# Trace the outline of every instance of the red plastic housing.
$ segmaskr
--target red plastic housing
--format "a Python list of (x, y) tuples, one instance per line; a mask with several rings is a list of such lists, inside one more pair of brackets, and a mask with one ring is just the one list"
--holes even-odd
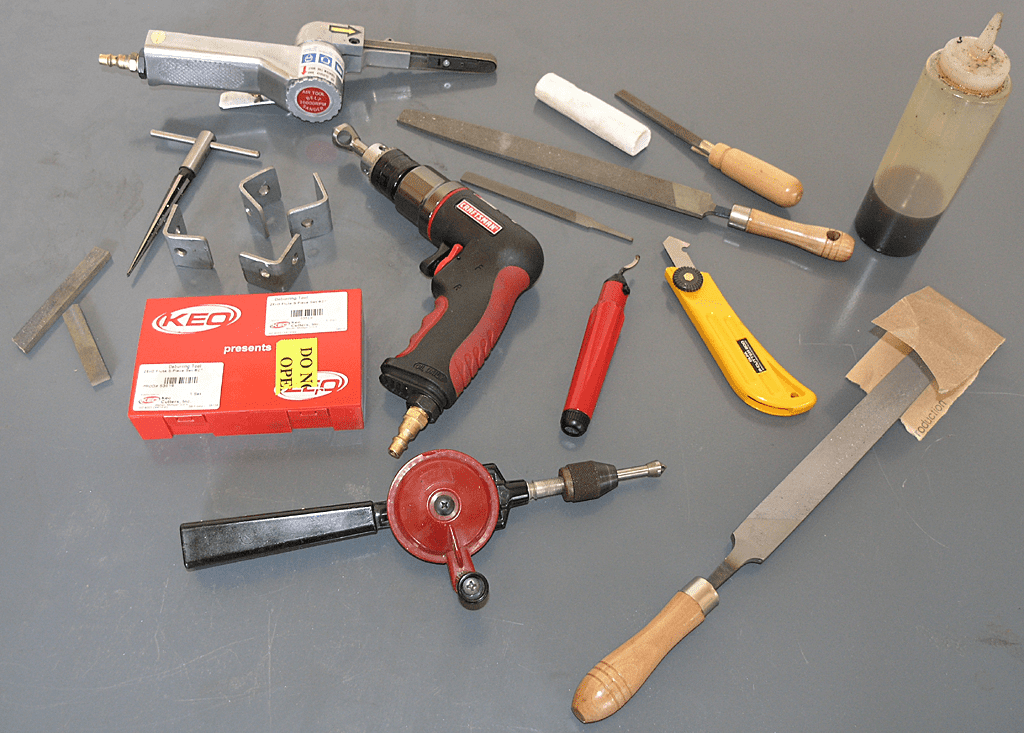
[(591, 311), (567, 398), (563, 411), (577, 410), (592, 418), (624, 321), (624, 307), (628, 297), (628, 292), (623, 283), (608, 279), (603, 285), (598, 301)]
[[(396, 475), (388, 495), (387, 514), (391, 529), (399, 543), (415, 557), (428, 562), (447, 565), (453, 589), (458, 590), (459, 578), (475, 570), (471, 557), (488, 542), (499, 520), (500, 499), (495, 482), (485, 467), (471, 457), (458, 451), (443, 449), (428, 451), (413, 458)], [(446, 511), (439, 511), (438, 499), (448, 502)]]
[[(226, 435), (290, 432), (294, 429), (328, 427), (338, 430), (363, 429), (362, 308), (360, 289), (323, 292), (233, 295), (148, 300), (141, 330), (128, 415), (143, 439), (166, 439), (175, 435), (203, 433)], [(292, 341), (315, 346), (316, 368), (303, 383), (285, 387), (278, 375)]]

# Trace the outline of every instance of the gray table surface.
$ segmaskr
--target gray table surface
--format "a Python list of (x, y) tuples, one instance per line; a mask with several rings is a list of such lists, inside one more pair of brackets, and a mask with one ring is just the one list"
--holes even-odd
[[(27, 357), (10, 343), (0, 354), (6, 386), (0, 433), (0, 729), (14, 731), (579, 731), (569, 700), (586, 670), (644, 625), (692, 576), (709, 574), (728, 551), (730, 532), (862, 396), (843, 375), (879, 338), (870, 321), (903, 296), (930, 285), (1007, 337), (976, 382), (922, 443), (895, 427), (765, 564), (742, 569), (722, 589), (721, 607), (675, 649), (624, 709), (592, 730), (862, 731), (1016, 731), (1024, 717), (1024, 531), (1021, 246), (1022, 92), (1012, 96), (963, 186), (922, 254), (890, 259), (859, 244), (849, 263), (831, 263), (785, 245), (648, 206), (464, 150), (396, 125), (401, 109), (420, 109), (488, 125), (709, 190), (720, 203), (738, 203), (852, 232), (853, 217), (928, 54), (958, 34), (978, 35), (996, 8), (935, 3), (548, 3), (176, 3), (159, 5), (42, 2), (10, 6), (0, 30), (4, 60), (0, 318), (12, 335), (94, 245), (111, 250), (114, 260), (80, 299), (113, 378), (92, 389), (60, 322)], [(493, 198), (543, 243), (544, 276), (519, 300), (502, 340), (465, 395), (409, 449), (453, 448), (498, 465), (507, 477), (547, 478), (568, 462), (592, 459), (625, 466), (661, 459), (665, 477), (626, 484), (600, 501), (577, 505), (553, 499), (520, 509), (474, 560), (491, 582), (491, 599), (479, 612), (461, 609), (442, 568), (412, 558), (387, 534), (196, 572), (183, 570), (177, 526), (186, 521), (385, 497), (400, 463), (385, 453), (405, 406), (377, 383), (379, 362), (401, 350), (430, 306), (429, 285), (416, 266), (433, 248), (362, 179), (356, 160), (331, 146), (330, 129), (341, 120), (453, 178), (473, 170), (575, 208), (635, 237), (629, 244)], [(312, 172), (321, 174), (332, 204), (334, 232), (317, 242), (294, 289), (362, 288), (365, 300), (365, 430), (142, 441), (126, 416), (142, 314), (146, 298), (255, 292), (244, 281), (235, 253), (259, 246), (241, 211), (237, 183), (266, 164), (277, 167), (288, 207), (313, 200)], [(374, 70), (351, 76), (336, 123), (308, 125), (274, 108), (222, 113), (215, 92), (148, 86), (130, 74), (97, 66), (97, 53), (138, 51), (149, 28), (284, 43), (312, 19), (363, 24), (369, 37), (493, 52), (500, 70), (486, 79)], [(702, 163), (657, 128), (649, 149), (631, 159), (534, 99), (533, 85), (550, 70), (608, 101), (623, 87), (704, 135), (746, 149), (800, 176), (807, 192), (794, 210), (778, 210)], [(680, 236), (766, 349), (820, 398), (813, 411), (791, 419), (762, 415), (737, 400), (664, 282), (661, 241)], [(210, 128), (221, 141), (262, 150), (260, 161), (212, 157), (183, 201), (188, 230), (210, 238), (216, 271), (176, 271), (160, 241), (131, 280), (123, 274), (185, 150), (148, 136), (152, 127), (188, 134)], [(580, 440), (562, 436), (557, 424), (586, 321), (603, 279), (637, 255), (625, 325), (591, 430)], [(1024, 63), (1024, 15), (1010, 10), (998, 44)]]

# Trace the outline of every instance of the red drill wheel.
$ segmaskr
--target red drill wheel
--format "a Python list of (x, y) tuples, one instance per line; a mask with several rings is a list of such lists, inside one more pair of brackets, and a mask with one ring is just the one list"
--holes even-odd
[[(497, 525), (500, 503), (497, 488), (490, 474), (484, 466), (471, 457), (458, 451), (444, 449), (428, 451), (410, 460), (396, 475), (388, 494), (387, 513), (389, 524), (398, 542), (413, 556), (428, 562), (448, 565), (453, 587), (466, 601), (479, 602), (486, 594), (486, 581), (475, 570), (470, 557), (487, 543)], [(460, 581), (470, 573), (475, 580), (470, 591), (460, 587)]]

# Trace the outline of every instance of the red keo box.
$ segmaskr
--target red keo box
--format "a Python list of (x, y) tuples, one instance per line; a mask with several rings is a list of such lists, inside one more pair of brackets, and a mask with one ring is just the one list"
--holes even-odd
[(227, 435), (288, 432), (298, 428), (332, 427), (336, 430), (363, 429), (362, 336), (361, 290), (153, 299), (147, 301), (136, 360), (129, 417), (143, 439), (161, 439), (183, 434), (208, 433)]

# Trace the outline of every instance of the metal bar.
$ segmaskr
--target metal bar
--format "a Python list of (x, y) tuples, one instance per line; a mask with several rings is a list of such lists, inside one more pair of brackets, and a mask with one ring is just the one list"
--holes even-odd
[(843, 419), (750, 514), (733, 533), (733, 550), (708, 579), (717, 590), (739, 567), (750, 562), (760, 563), (774, 551), (846, 475), (914, 402), (930, 383), (931, 375), (908, 355), (849, 412)]
[(92, 386), (96, 386), (110, 380), (110, 376), (98, 347), (90, 330), (81, 307), (77, 304), (72, 304), (63, 314), (63, 318), (77, 350), (81, 361)]
[(455, 143), (508, 160), (525, 165), (674, 211), (700, 218), (716, 209), (709, 193), (614, 164), (477, 125), (419, 111), (407, 109), (399, 115), (399, 123)]
[(633, 238), (598, 222), (594, 219), (586, 215), (529, 193), (477, 174), (468, 172), (463, 174), (461, 180), (468, 185), (492, 192), (526, 206), (551, 215), (585, 228), (598, 230), (629, 242), (633, 242)]
[(493, 54), (461, 51), (443, 48), (416, 45), (394, 41), (365, 39), (363, 46), (366, 65), (391, 68), (452, 71), (471, 73), (490, 73), (496, 70), (497, 63)]
[(623, 102), (641, 114), (647, 117), (678, 138), (695, 148), (699, 148), (704, 141), (701, 137), (679, 124), (625, 90), (621, 90), (614, 95)]
[[(234, 153), (253, 158), (260, 158), (260, 153), (258, 150), (248, 149), (225, 144), (214, 141), (209, 144), (210, 149)], [(169, 132), (158, 130), (150, 130), (151, 136), (172, 141), (180, 142), (191, 145), (195, 144), (196, 138)]]
[(95, 246), (86, 257), (53, 293), (12, 339), (24, 353), (28, 353), (70, 305), (84, 290), (111, 258), (110, 252)]

